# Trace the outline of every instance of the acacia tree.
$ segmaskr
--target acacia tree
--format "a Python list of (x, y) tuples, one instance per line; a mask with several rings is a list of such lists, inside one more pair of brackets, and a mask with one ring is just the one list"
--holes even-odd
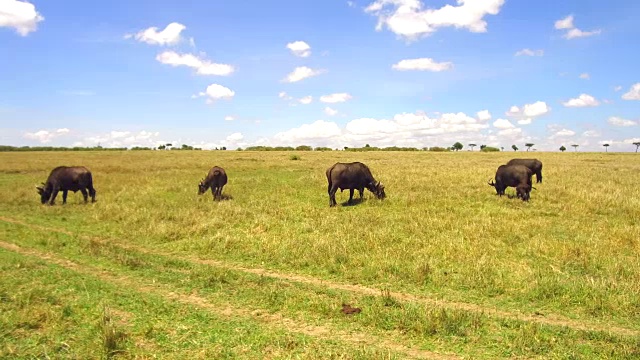
[(473, 151), (473, 148), (478, 145), (475, 144), (473, 143), (468, 145), (470, 148), (471, 146), (471, 151)]
[(577, 144), (573, 144), (570, 146), (574, 147), (574, 148), (576, 152), (579, 145)]
[(459, 151), (459, 150), (463, 149), (463, 144), (459, 143), (461, 142), (456, 142), (452, 147), (455, 151)]
[(603, 144), (603, 145), (605, 148), (605, 152), (608, 152), (608, 147), (611, 145), (607, 143)]
[(529, 151), (531, 147), (535, 145), (534, 143), (526, 143), (525, 146), (527, 147), (527, 151)]
[(504, 147), (502, 145), (501, 147), (501, 151), (504, 151)]
[(562, 152), (566, 151), (566, 147), (564, 145), (560, 147), (559, 150)]
[(514, 144), (513, 146), (512, 144), (512, 148), (514, 151), (518, 151), (518, 147)]
[(638, 152), (638, 148), (640, 148), (640, 142), (635, 142), (632, 144), (636, 146), (636, 153)]

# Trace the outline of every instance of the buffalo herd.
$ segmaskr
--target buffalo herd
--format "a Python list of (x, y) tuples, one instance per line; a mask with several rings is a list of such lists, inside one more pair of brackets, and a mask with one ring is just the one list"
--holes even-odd
[[(326, 176), (328, 183), (329, 206), (334, 207), (337, 203), (335, 197), (337, 190), (349, 189), (350, 193), (348, 204), (353, 201), (354, 190), (358, 190), (361, 201), (365, 188), (374, 194), (376, 198), (383, 200), (386, 196), (384, 184), (374, 178), (368, 166), (360, 162), (343, 163), (339, 162), (326, 169)], [(66, 203), (68, 191), (81, 191), (86, 204), (90, 195), (95, 203), (96, 191), (93, 185), (92, 173), (85, 166), (58, 166), (51, 171), (46, 181), (36, 188), (43, 204), (54, 205), (58, 192), (62, 190), (63, 204)], [(495, 181), (491, 181), (487, 184), (495, 188), (498, 196), (504, 195), (507, 187), (514, 187), (518, 198), (529, 202), (531, 189), (535, 189), (532, 185), (532, 175), (536, 174), (536, 182), (542, 182), (542, 163), (536, 159), (512, 159), (506, 164), (498, 166), (495, 176)], [(222, 199), (222, 190), (227, 181), (227, 175), (225, 169), (215, 165), (198, 184), (198, 195), (203, 195), (210, 187), (214, 202)]]

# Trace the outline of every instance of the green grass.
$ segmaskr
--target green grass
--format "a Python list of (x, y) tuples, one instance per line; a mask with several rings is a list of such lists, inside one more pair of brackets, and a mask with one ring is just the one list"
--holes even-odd
[[(291, 357), (378, 358), (386, 356), (412, 357), (402, 347), (475, 358), (525, 357), (560, 358), (632, 358), (640, 356), (640, 226), (638, 222), (640, 191), (636, 185), (640, 161), (636, 154), (552, 153), (303, 152), (292, 162), (290, 152), (143, 152), (100, 153), (0, 153), (0, 221), (0, 240), (80, 264), (78, 268), (64, 268), (0, 249), (10, 261), (37, 264), (38, 271), (10, 271), (1, 283), (2, 297), (28, 298), (28, 291), (41, 288), (47, 295), (67, 292), (83, 283), (80, 269), (129, 279), (130, 288), (121, 288), (107, 278), (93, 277), (88, 294), (114, 300), (126, 291), (132, 299), (154, 297), (180, 314), (194, 306), (166, 299), (166, 293), (141, 293), (137, 289), (147, 283), (184, 296), (194, 294), (208, 305), (194, 310), (204, 317), (217, 316), (206, 309), (213, 306), (269, 313), (272, 320), (282, 316), (300, 328), (270, 330), (270, 321), (258, 321), (254, 315), (235, 319), (239, 326), (256, 329), (242, 341), (248, 353), (237, 352), (237, 337), (208, 324), (171, 314), (174, 327), (198, 333), (200, 342), (188, 348), (171, 347), (155, 339), (139, 355), (160, 354), (170, 358), (197, 357), (208, 349), (211, 336), (233, 351), (213, 356), (258, 358), (265, 348), (275, 348), (273, 358)], [(69, 344), (61, 328), (74, 329), (74, 349), (81, 358), (95, 347), (115, 349), (115, 356), (135, 357), (139, 332), (105, 321), (104, 301), (84, 304), (85, 312), (73, 312), (76, 322), (53, 317), (51, 331), (26, 330), (20, 341), (2, 333), (0, 351), (31, 349), (22, 356), (43, 356), (36, 345), (54, 338)], [(338, 206), (330, 209), (324, 170), (337, 161), (365, 162), (386, 187), (387, 198), (381, 202), (366, 191), (364, 203), (343, 207), (349, 192), (337, 193)], [(44, 181), (53, 166), (83, 164), (93, 171), (98, 203), (83, 205), (81, 195), (70, 193), (67, 205), (41, 206), (34, 185)], [(495, 195), (495, 190), (485, 184), (509, 158), (530, 156), (542, 160), (544, 183), (536, 185), (529, 203)], [(197, 183), (214, 164), (225, 168), (230, 180), (222, 192), (231, 199), (214, 203), (210, 193), (197, 197)], [(34, 320), (15, 302), (3, 302), (3, 328), (14, 328)], [(132, 314), (141, 328), (156, 326), (153, 311), (141, 309), (131, 300), (114, 307)], [(390, 341), (377, 347), (366, 347), (346, 335), (352, 332)], [(342, 301), (363, 308), (361, 315), (345, 316), (339, 312)], [(331, 329), (328, 336), (296, 331), (307, 326)], [(61, 307), (91, 298), (78, 297), (56, 297)], [(347, 284), (359, 284), (380, 292), (372, 295), (361, 289), (350, 291)], [(276, 271), (281, 277), (260, 275), (246, 268)], [(282, 337), (292, 340), (298, 346), (284, 347)], [(106, 347), (105, 333), (118, 341)]]

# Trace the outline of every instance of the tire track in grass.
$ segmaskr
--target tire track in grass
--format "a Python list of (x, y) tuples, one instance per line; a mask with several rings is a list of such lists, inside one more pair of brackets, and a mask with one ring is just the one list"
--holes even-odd
[(89, 265), (76, 263), (67, 259), (59, 257), (51, 253), (45, 253), (34, 249), (26, 248), (0, 240), (0, 248), (26, 256), (34, 257), (78, 273), (95, 277), (102, 281), (118, 286), (134, 289), (139, 292), (157, 295), (169, 300), (197, 307), (219, 316), (236, 319), (245, 318), (256, 320), (266, 325), (278, 328), (290, 332), (297, 333), (327, 341), (338, 341), (350, 344), (359, 344), (386, 349), (390, 351), (410, 358), (442, 360), (457, 360), (461, 357), (451, 354), (445, 354), (413, 348), (370, 334), (358, 332), (348, 332), (328, 326), (311, 325), (260, 309), (242, 309), (234, 308), (230, 304), (222, 305), (212, 304), (204, 298), (194, 294), (186, 294), (168, 290), (165, 286), (157, 284), (152, 285), (143, 283), (136, 279), (123, 275), (116, 275), (104, 270), (95, 268)]
[(561, 315), (549, 313), (543, 316), (536, 316), (514, 311), (509, 311), (476, 304), (436, 299), (423, 296), (399, 292), (384, 292), (378, 289), (361, 285), (347, 284), (329, 280), (320, 279), (309, 276), (285, 273), (259, 268), (248, 267), (218, 260), (201, 259), (193, 256), (183, 256), (170, 253), (153, 251), (146, 248), (98, 237), (75, 233), (65, 229), (37, 225), (28, 223), (15, 219), (0, 216), (0, 221), (44, 231), (49, 231), (82, 238), (86, 240), (93, 241), (127, 250), (150, 255), (158, 255), (179, 260), (228, 270), (248, 273), (276, 279), (362, 294), (372, 296), (389, 296), (402, 301), (417, 303), (427, 306), (479, 313), (491, 317), (508, 319), (560, 327), (566, 327), (571, 329), (591, 332), (596, 331), (625, 336), (640, 336), (640, 330), (623, 327), (619, 325), (572, 319)]

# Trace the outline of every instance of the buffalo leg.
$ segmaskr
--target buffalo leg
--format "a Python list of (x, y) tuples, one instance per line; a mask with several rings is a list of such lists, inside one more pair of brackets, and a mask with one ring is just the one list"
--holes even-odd
[(347, 202), (351, 203), (353, 199), (354, 191), (353, 187), (351, 190), (350, 188), (350, 194), (349, 201)]
[(541, 172), (537, 172), (539, 173), (536, 173), (536, 182), (538, 183), (542, 183), (542, 176)]
[(215, 186), (211, 186), (211, 191), (213, 198), (214, 202), (216, 199), (216, 188)]
[(82, 194), (84, 199), (84, 200), (85, 205), (88, 201), (88, 194), (86, 189), (82, 189), (80, 190)]
[(57, 197), (59, 190), (60, 189), (56, 186), (54, 186), (52, 192), (51, 197), (49, 203), (50, 205), (54, 205), (55, 201), (56, 196)]
[(336, 187), (331, 187), (329, 191), (330, 205), (331, 208), (337, 204), (335, 197), (335, 193), (336, 194), (338, 188)]
[(63, 205), (66, 204), (67, 200), (68, 190), (63, 190), (62, 195), (63, 201)]
[(358, 191), (359, 191), (359, 195), (361, 200), (363, 199), (364, 188), (359, 188)]
[(95, 200), (96, 194), (96, 190), (91, 186), (87, 189), (89, 189), (89, 195), (90, 195), (92, 199), (92, 203), (93, 202), (97, 201)]

